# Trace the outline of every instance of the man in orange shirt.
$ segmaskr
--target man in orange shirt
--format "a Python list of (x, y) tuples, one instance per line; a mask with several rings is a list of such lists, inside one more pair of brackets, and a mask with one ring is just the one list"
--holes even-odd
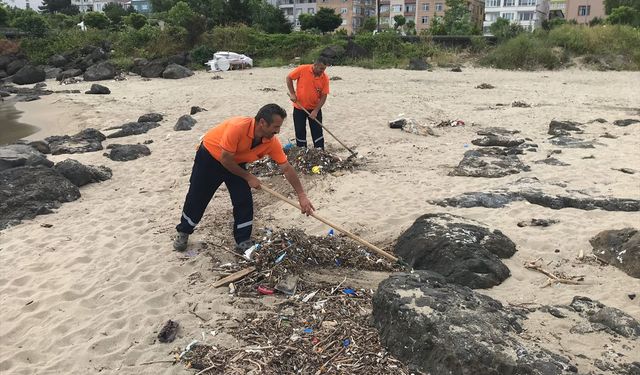
[[(323, 130), (319, 123), (322, 123), (322, 113), (321, 109), (324, 104), (329, 93), (329, 80), (325, 70), (328, 64), (328, 60), (323, 57), (319, 57), (314, 64), (309, 64), (301, 65), (289, 73), (286, 78), (286, 82), (289, 92), (289, 96), (294, 105), (293, 116), (296, 140), (297, 147), (307, 147), (306, 132), (306, 123), (308, 120), (314, 147), (324, 149), (324, 143)], [(296, 80), (296, 90), (294, 90), (293, 81)], [(310, 114), (305, 113), (302, 108), (306, 109)]]
[(190, 179), (190, 185), (185, 201), (180, 223), (176, 227), (178, 234), (174, 241), (174, 249), (178, 251), (186, 250), (189, 236), (202, 217), (209, 202), (220, 185), (224, 182), (228, 189), (233, 205), (234, 225), (233, 233), (237, 245), (236, 250), (243, 252), (253, 245), (251, 238), (253, 215), (253, 204), (251, 188), (260, 189), (260, 180), (246, 170), (246, 164), (257, 160), (267, 155), (279, 164), (284, 175), (295, 190), (303, 213), (309, 215), (315, 210), (305, 193), (299, 178), (283, 152), (281, 143), (275, 135), (279, 133), (282, 124), (287, 115), (285, 110), (276, 104), (268, 104), (261, 108), (255, 117), (234, 117), (226, 120), (207, 132), (197, 150)]

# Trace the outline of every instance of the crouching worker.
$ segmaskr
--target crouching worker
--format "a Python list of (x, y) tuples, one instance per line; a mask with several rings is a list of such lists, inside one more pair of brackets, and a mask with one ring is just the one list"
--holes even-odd
[(207, 132), (197, 150), (190, 179), (190, 185), (186, 198), (180, 221), (176, 228), (178, 232), (173, 245), (175, 250), (180, 251), (186, 250), (189, 236), (201, 219), (209, 202), (220, 185), (224, 182), (228, 189), (233, 206), (234, 225), (233, 232), (236, 243), (236, 251), (243, 252), (254, 244), (251, 238), (253, 218), (253, 204), (251, 188), (260, 189), (261, 184), (258, 178), (246, 170), (246, 165), (268, 155), (279, 165), (285, 177), (295, 190), (297, 194), (302, 213), (310, 215), (315, 209), (307, 197), (296, 173), (283, 151), (281, 143), (275, 135), (279, 133), (283, 122), (287, 115), (285, 110), (276, 104), (268, 104), (261, 108), (255, 117), (237, 117), (229, 118)]

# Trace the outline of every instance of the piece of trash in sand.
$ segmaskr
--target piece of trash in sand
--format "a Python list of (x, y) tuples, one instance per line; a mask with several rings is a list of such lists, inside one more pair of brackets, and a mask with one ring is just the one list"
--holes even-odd
[(318, 310), (323, 309), (325, 304), (327, 301), (327, 299), (319, 301), (318, 301), (313, 305), (314, 310)]
[(311, 172), (314, 174), (320, 174), (322, 170), (322, 166), (314, 166), (311, 168)]
[(324, 329), (331, 329), (336, 327), (337, 326), (337, 322), (335, 321), (324, 321), (321, 323), (321, 327)]
[(303, 332), (307, 334), (313, 333), (313, 329), (311, 328), (306, 328), (302, 330), (304, 331)]
[(198, 343), (198, 340), (193, 340), (193, 341), (189, 343), (185, 349), (179, 354), (178, 359), (180, 359), (187, 353), (191, 350), (192, 346), (193, 346)]
[(198, 252), (196, 250), (192, 249), (184, 253), (187, 257), (193, 257), (198, 255)]
[(179, 326), (177, 322), (172, 320), (168, 320), (163, 327), (158, 335), (159, 341), (163, 343), (170, 343), (175, 339)]
[(310, 293), (305, 296), (301, 301), (304, 303), (306, 303), (310, 301), (319, 291), (320, 290), (316, 290), (316, 291)]
[(235, 291), (236, 289), (234, 283), (233, 282), (229, 284), (229, 294), (233, 295), (234, 293), (235, 295)]
[(291, 342), (295, 342), (301, 339), (301, 338), (302, 337), (297, 334), (292, 334), (289, 339)]
[(346, 288), (342, 290), (343, 294), (353, 296), (357, 296), (357, 294), (355, 290), (350, 288)]
[(256, 244), (252, 246), (244, 252), (244, 256), (247, 260), (251, 260), (251, 256), (253, 253), (255, 251), (259, 249), (260, 249), (261, 245), (260, 244)]
[(348, 347), (351, 343), (351, 341), (348, 337), (346, 340), (345, 338), (342, 342), (342, 343), (344, 347)]
[(279, 256), (275, 261), (274, 263), (277, 264), (283, 261), (287, 254), (285, 251), (284, 253)]
[(218, 331), (211, 331), (209, 332), (212, 336), (216, 336), (217, 332)]
[(259, 285), (257, 289), (258, 293), (262, 294), (263, 295), (270, 295), (274, 294), (275, 291), (272, 289), (262, 285)]
[(331, 236), (335, 235), (333, 234), (335, 233), (333, 228), (332, 228), (328, 231), (328, 235)]
[(293, 275), (289, 275), (284, 279), (280, 280), (275, 287), (275, 289), (285, 294), (290, 295), (294, 295), (296, 291), (298, 281), (300, 276)]

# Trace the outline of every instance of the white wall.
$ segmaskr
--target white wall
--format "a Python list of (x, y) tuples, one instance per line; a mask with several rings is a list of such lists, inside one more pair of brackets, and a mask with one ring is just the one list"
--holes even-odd
[(513, 23), (516, 23), (528, 30), (533, 30), (540, 27), (543, 20), (547, 20), (550, 6), (549, 0), (485, 0), (485, 19), (483, 23), (484, 34), (488, 35), (488, 27), (492, 24), (499, 18), (505, 18), (509, 20)]
[(39, 11), (38, 7), (42, 6), (42, 0), (1, 0), (0, 3), (6, 4), (10, 7), (16, 7), (22, 9), (28, 9), (28, 8), (32, 9), (36, 11)]

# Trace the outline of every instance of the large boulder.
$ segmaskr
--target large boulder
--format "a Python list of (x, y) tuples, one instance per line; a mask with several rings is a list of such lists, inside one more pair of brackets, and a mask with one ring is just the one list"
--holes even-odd
[(64, 56), (57, 54), (51, 56), (48, 60), (48, 64), (55, 67), (61, 68), (65, 66), (68, 62), (67, 60)]
[(151, 154), (150, 150), (147, 146), (139, 144), (129, 145), (112, 144), (107, 147), (111, 152), (103, 154), (112, 160), (117, 161), (128, 161), (137, 159), (143, 156), (147, 156)]
[(189, 58), (189, 54), (185, 52), (186, 53), (182, 53), (170, 56), (167, 59), (167, 63), (170, 64), (175, 64), (185, 66), (188, 62)]
[(421, 59), (417, 58), (411, 58), (409, 62), (409, 64), (407, 68), (409, 70), (426, 70), (430, 69), (430, 67), (428, 63)]
[(582, 124), (572, 121), (564, 121), (552, 120), (549, 125), (548, 134), (557, 136), (568, 135), (572, 132), (583, 133), (582, 127), (581, 129)]
[(87, 166), (73, 159), (67, 159), (57, 163), (54, 168), (58, 172), (69, 180), (76, 186), (80, 187), (93, 182), (99, 182), (107, 180), (112, 177), (112, 172), (110, 168), (103, 166)]
[(351, 39), (349, 39), (347, 43), (347, 45), (345, 49), (345, 55), (351, 58), (365, 58), (370, 56), (372, 54), (367, 49), (357, 44)]
[(192, 116), (188, 115), (182, 115), (178, 120), (174, 126), (174, 130), (177, 131), (187, 131), (192, 129), (193, 127), (197, 122)]
[(142, 77), (151, 78), (157, 78), (162, 76), (162, 74), (167, 66), (167, 62), (166, 59), (158, 59), (150, 61), (145, 63), (140, 61), (140, 64), (136, 69)]
[(626, 338), (636, 339), (640, 337), (640, 323), (630, 315), (616, 308), (606, 306), (599, 302), (586, 297), (576, 296), (573, 299), (569, 307), (589, 321), (593, 327), (594, 331), (599, 330), (603, 327), (611, 334), (618, 334)]
[(345, 48), (339, 45), (333, 45), (325, 48), (320, 52), (320, 56), (321, 56), (328, 59), (332, 62), (334, 62), (342, 58), (345, 53)]
[(139, 117), (137, 122), (159, 122), (163, 120), (163, 115), (159, 113), (148, 113)]
[(179, 79), (188, 77), (194, 74), (191, 70), (183, 66), (176, 64), (169, 64), (162, 73), (162, 77), (166, 79)]
[(12, 168), (24, 166), (33, 166), (42, 165), (48, 167), (53, 166), (53, 162), (47, 159), (45, 155), (44, 155), (29, 145), (19, 144), (12, 144), (14, 145), (0, 146), (0, 171)]
[(109, 94), (111, 93), (110, 89), (105, 86), (98, 84), (92, 84), (90, 90), (86, 91), (85, 94), (93, 94), (104, 95)]
[(93, 128), (89, 128), (71, 136), (66, 135), (62, 136), (53, 136), (45, 138), (45, 141), (49, 143), (52, 155), (64, 154), (68, 154), (89, 152), (101, 150), (103, 149), (102, 143), (106, 138), (104, 134)]
[(21, 69), (29, 63), (26, 59), (16, 59), (11, 62), (7, 65), (5, 69), (8, 75), (10, 76), (16, 73)]
[(109, 62), (104, 61), (91, 66), (87, 69), (83, 76), (85, 81), (93, 81), (106, 80), (113, 79), (116, 74), (116, 68)]
[(454, 176), (497, 178), (530, 170), (530, 167), (522, 163), (516, 155), (497, 147), (490, 147), (486, 148), (466, 151), (463, 158), (457, 167), (448, 174)]
[(46, 79), (56, 79), (58, 75), (62, 72), (62, 69), (61, 68), (53, 67), (48, 67), (44, 69)]
[(155, 122), (130, 122), (117, 127), (109, 128), (105, 130), (118, 130), (115, 132), (107, 135), (107, 138), (115, 138), (146, 133), (151, 129), (155, 128), (161, 125)]
[(63, 71), (56, 76), (56, 80), (58, 81), (62, 81), (68, 78), (79, 76), (83, 74), (83, 71), (79, 69), (68, 69)]
[(0, 70), (5, 70), (10, 63), (17, 59), (16, 56), (12, 55), (0, 55)]
[(26, 65), (15, 73), (13, 77), (13, 82), (20, 85), (31, 84), (44, 81), (46, 79), (46, 75), (45, 71), (41, 68), (30, 65)]
[(640, 278), (640, 231), (633, 228), (626, 228), (621, 230), (609, 230), (601, 232), (590, 240), (593, 249), (593, 253), (613, 266), (620, 269), (629, 275), (636, 278)]
[(417, 219), (399, 238), (395, 246), (395, 253), (413, 268), (432, 271), (440, 274), (449, 282), (473, 288), (488, 288), (498, 285), (511, 275), (509, 269), (501, 262), (499, 258), (509, 258), (516, 252), (516, 246), (510, 239), (498, 230), (492, 231), (481, 224), (458, 216), (446, 214), (425, 214)]
[(24, 166), (0, 171), (0, 230), (12, 225), (18, 224), (21, 220), (32, 219), (37, 215), (51, 213), (51, 209), (59, 207), (61, 203), (73, 201), (81, 197), (78, 187), (74, 185), (66, 178), (53, 169), (42, 166)]
[(500, 302), (462, 286), (447, 283), (441, 275), (427, 271), (416, 271), (412, 273), (395, 274), (381, 282), (373, 298), (373, 313), (374, 323), (379, 332), (381, 343), (397, 358), (413, 369), (430, 374), (473, 375), (479, 374), (496, 375), (555, 375), (576, 373), (577, 369), (567, 358), (544, 349), (537, 343), (524, 340), (520, 335), (523, 331), (522, 323), (525, 318), (524, 311), (503, 306)]

